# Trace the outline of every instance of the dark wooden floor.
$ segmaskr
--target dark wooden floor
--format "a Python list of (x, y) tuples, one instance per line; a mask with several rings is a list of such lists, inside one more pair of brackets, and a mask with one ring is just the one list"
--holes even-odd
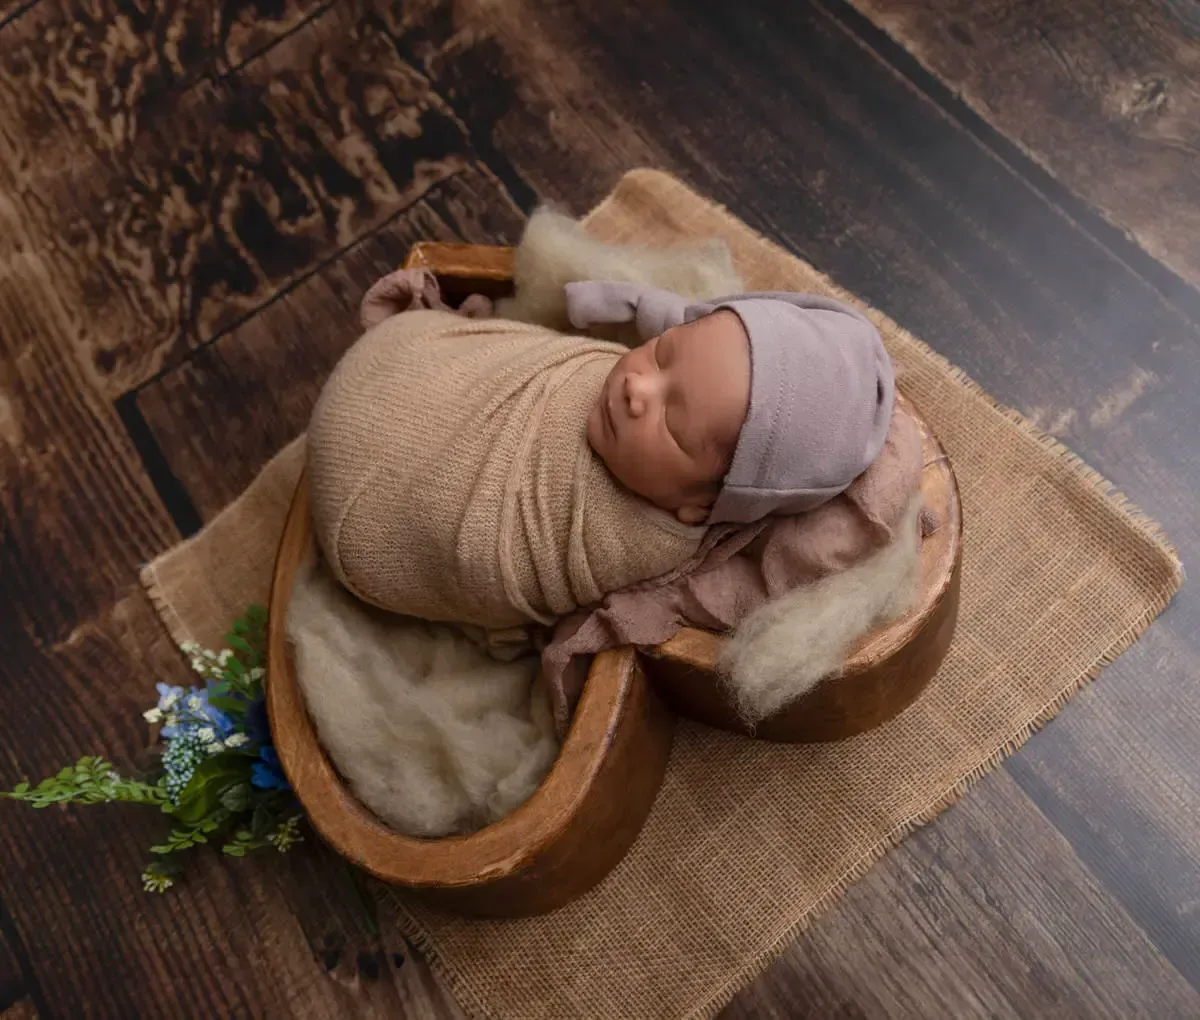
[[(671, 169), (880, 307), (1075, 449), (1165, 525), (1189, 565), (1200, 561), (1200, 4), (1195, 0), (860, 0), (600, 3), (467, 0), (341, 3), (312, 0), (0, 0), (0, 785), (98, 750), (135, 762), (146, 750), (140, 716), (156, 680), (183, 680), (183, 669), (136, 584), (136, 568), (214, 515), (303, 424), (322, 378), (355, 333), (355, 306), (366, 285), (420, 237), (511, 242), (540, 198), (581, 213), (635, 164)], [(1200, 599), (1186, 591), (1147, 636), (967, 800), (894, 851), (729, 1008), (731, 1018), (1200, 1017)], [(315, 845), (279, 861), (205, 859), (186, 885), (163, 899), (144, 896), (137, 875), (156, 822), (120, 808), (38, 814), (0, 805), (0, 1018), (457, 1016), (453, 1003), (395, 930), (372, 936), (342, 868)]]

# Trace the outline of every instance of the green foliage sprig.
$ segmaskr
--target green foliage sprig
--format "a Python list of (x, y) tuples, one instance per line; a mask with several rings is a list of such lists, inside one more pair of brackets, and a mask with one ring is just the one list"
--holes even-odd
[(159, 768), (145, 779), (125, 778), (105, 757), (87, 756), (34, 786), (24, 781), (0, 796), (42, 809), (55, 805), (123, 802), (153, 806), (172, 820), (165, 840), (148, 848), (157, 858), (141, 874), (146, 891), (162, 892), (171, 887), (182, 870), (175, 858), (210, 842), (234, 858), (268, 846), (282, 853), (301, 840), (302, 813), (286, 779), (271, 740), (265, 707), (267, 613), (255, 605), (232, 625), (224, 650), (215, 653), (192, 643), (181, 646), (204, 686), (181, 687), (158, 683), (159, 703), (143, 714), (148, 724), (161, 727)]

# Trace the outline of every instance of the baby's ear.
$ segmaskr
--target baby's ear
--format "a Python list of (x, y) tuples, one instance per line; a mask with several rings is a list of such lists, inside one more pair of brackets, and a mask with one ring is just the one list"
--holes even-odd
[(688, 505), (679, 508), (676, 512), (677, 518), (683, 523), (689, 525), (697, 525), (702, 523), (707, 519), (710, 512), (710, 507), (694, 505)]

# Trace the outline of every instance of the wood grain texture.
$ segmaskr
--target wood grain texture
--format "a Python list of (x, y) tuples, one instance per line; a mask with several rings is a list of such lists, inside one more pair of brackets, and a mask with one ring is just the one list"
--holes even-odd
[[(84, 296), (56, 274), (54, 258), (34, 246), (4, 187), (5, 168), (0, 161), (0, 520), (0, 587), (7, 605), (0, 627), (18, 631), (37, 646), (51, 646), (67, 638), (78, 621), (92, 617), (109, 605), (130, 582), (129, 565), (148, 558), (174, 541), (175, 534), (143, 473), (141, 462), (111, 405), (91, 389), (72, 340), (88, 330)], [(15, 738), (19, 724), (15, 701), (0, 719), (1, 739)]]
[(1197, 1015), (1197, 991), (1163, 959), (1154, 943), (1106, 895), (1101, 883), (1074, 855), (1072, 848), (1004, 772), (994, 773), (933, 825), (919, 830), (851, 889), (825, 920), (806, 932), (758, 984), (741, 993), (723, 1014), (729, 1020), (811, 1020), (887, 1017), (891, 1020), (927, 1020), (932, 1017), (1047, 1018), (1184, 1018)]
[(6, 1009), (0, 1010), (0, 1020), (40, 1020), (40, 1014), (31, 999), (22, 999)]
[(5, 1009), (28, 997), (29, 993), (17, 953), (18, 946), (14, 944), (19, 937), (15, 931), (4, 907), (0, 903), (0, 1017)]
[(0, 0), (0, 30), (18, 17), (32, 8), (39, 0)]
[(1143, 247), (1195, 284), (1200, 283), (1200, 29), (1200, 4), (1193, 0), (1109, 0), (1087, 3), (944, 0), (849, 0), (957, 92), (967, 103), (1063, 182), (1136, 238)]
[(380, 25), (339, 6), (328, 11), (234, 73), (164, 100), (165, 81), (146, 93), (108, 88), (111, 77), (139, 79), (145, 61), (99, 39), (66, 46), (46, 23), (55, 10), (48, 2), (12, 24), (0, 59), (0, 155), (11, 170), (10, 190), (35, 249), (53, 252), (59, 270), (86, 298), (91, 329), (75, 337), (99, 388), (114, 397), (159, 369), (165, 361), (227, 327), (465, 165), (466, 143), (461, 125), (424, 75), (403, 60)]
[(154, 437), (169, 454), (171, 466), (206, 521), (238, 495), (272, 455), (304, 429), (321, 386), (342, 352), (360, 335), (359, 302), (373, 281), (402, 264), (412, 244), (422, 240), (489, 242), (518, 238), (524, 218), (494, 176), (475, 165), (433, 189), (412, 208), (292, 289), (268, 308), (137, 392), (136, 401)]

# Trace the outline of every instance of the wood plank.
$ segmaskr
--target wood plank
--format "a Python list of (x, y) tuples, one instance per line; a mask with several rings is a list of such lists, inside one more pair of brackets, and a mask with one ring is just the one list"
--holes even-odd
[(22, 631), (32, 641), (49, 646), (65, 639), (77, 622), (104, 610), (131, 583), (134, 565), (170, 545), (177, 535), (145, 477), (140, 461), (111, 405), (93, 394), (70, 339), (88, 330), (86, 298), (56, 273), (55, 260), (33, 246), (22, 219), (0, 184), (0, 521), (0, 590), (12, 599), (5, 612), (3, 626)]
[(1058, 178), (1133, 236), (1144, 248), (1194, 284), (1200, 283), (1200, 55), (1200, 4), (1190, 0), (1146, 4), (1131, 0), (1074, 3), (952, 0), (848, 0), (957, 92), (980, 114)]
[(96, 59), (94, 50), (119, 50), (121, 39), (61, 50), (48, 21), (57, 9), (50, 0), (10, 26), (0, 64), (0, 183), (11, 196), (35, 250), (53, 254), (57, 275), (87, 297), (88, 326), (73, 337), (96, 389), (114, 397), (150, 375), (174, 355), (228, 327), (344, 247), (416, 201), (430, 187), (466, 166), (467, 143), (461, 125), (425, 76), (402, 59), (383, 28), (347, 7), (333, 8), (227, 78), (200, 82), (176, 98), (164, 97), (165, 83), (145, 94), (110, 89), (105, 82), (141, 67), (136, 60)]
[[(161, 118), (169, 119), (183, 92), (204, 79), (223, 76), (329, 7), (327, 0), (236, 0), (211, 10), (174, 0), (133, 4), (112, 0), (47, 0), (28, 6), (19, 23), (9, 25), (0, 69), (10, 103), (5, 120), (21, 126), (24, 145), (34, 147), (39, 156), (38, 176), (45, 181), (49, 171), (74, 171), (83, 180), (96, 162), (85, 157), (97, 153), (100, 165), (109, 165), (105, 157), (127, 160), (142, 131)], [(84, 163), (72, 168), (64, 157), (52, 162), (45, 158), (62, 148)]]
[(465, 240), (479, 243), (511, 241), (519, 237), (524, 217), (489, 172), (473, 166), (429, 192), (415, 207), (300, 284), (255, 317), (190, 357), (187, 362), (143, 387), (136, 395), (137, 408), (205, 521), (246, 488), (265, 461), (305, 428), (321, 385), (343, 351), (361, 334), (357, 306), (371, 283), (403, 262), (411, 245), (422, 240)]
[(1070, 846), (1005, 773), (989, 775), (970, 795), (969, 807), (951, 808), (936, 824), (920, 830), (848, 891), (831, 914), (804, 935), (762, 982), (741, 992), (722, 1016), (729, 1018), (796, 1020), (832, 1017), (961, 1018), (1085, 1017), (1118, 1020), (1134, 1016), (1185, 1017), (1200, 1011), (1200, 993), (1180, 975), (1078, 860)]
[(0, 0), (0, 29), (4, 28), (11, 22), (34, 6), (40, 0)]
[[(1200, 929), (1195, 904), (1200, 901), (1200, 875), (1194, 805), (1200, 802), (1200, 780), (1195, 759), (1196, 735), (1200, 728), (1200, 706), (1183, 692), (1195, 691), (1200, 678), (1194, 641), (1180, 636), (1188, 618), (1171, 615), (1169, 626), (1157, 626), (1108, 671), (1101, 689), (1080, 698), (1067, 726), (1057, 727), (1008, 764), (1009, 773), (1071, 844), (1082, 862), (1103, 882), (1182, 974), (1200, 989)], [(1152, 698), (1147, 699), (1143, 677), (1154, 677)]]

